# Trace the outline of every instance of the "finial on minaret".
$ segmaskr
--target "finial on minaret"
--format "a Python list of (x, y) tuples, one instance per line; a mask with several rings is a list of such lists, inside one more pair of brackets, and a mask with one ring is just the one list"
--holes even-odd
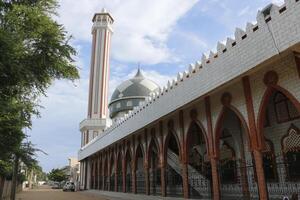
[(107, 13), (107, 11), (105, 7), (103, 7), (101, 12), (103, 13)]

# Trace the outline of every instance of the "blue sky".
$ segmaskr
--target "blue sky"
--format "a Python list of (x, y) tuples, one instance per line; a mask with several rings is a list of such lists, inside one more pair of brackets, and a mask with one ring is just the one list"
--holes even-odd
[(74, 36), (72, 43), (77, 49), (76, 63), (80, 71), (81, 79), (73, 83), (61, 80), (54, 82), (47, 92), (47, 97), (40, 98), (40, 104), (44, 107), (41, 111), (41, 118), (33, 119), (33, 125), (32, 130), (26, 130), (30, 136), (29, 140), (49, 154), (47, 156), (41, 154), (38, 158), (42, 167), (46, 171), (66, 165), (69, 157), (76, 157), (80, 144), (80, 133), (78, 129), (79, 122), (86, 117), (87, 109), (87, 102), (88, 78), (90, 63), (91, 39), (91, 20), (94, 13), (100, 11), (104, 6), (111, 13), (115, 20), (113, 37), (112, 37), (109, 96), (119, 83), (133, 76), (137, 68), (137, 63), (141, 63), (142, 70), (147, 77), (157, 82), (160, 86), (164, 86), (169, 80), (188, 68), (189, 63), (194, 63), (201, 59), (203, 53), (207, 54), (211, 50), (215, 50), (218, 41), (224, 42), (227, 37), (233, 37), (235, 27), (245, 28), (247, 22), (255, 22), (257, 11), (270, 3), (282, 4), (282, 0), (160, 0), (76, 0), (60, 0), (59, 16), (55, 19), (65, 26), (67, 31)]

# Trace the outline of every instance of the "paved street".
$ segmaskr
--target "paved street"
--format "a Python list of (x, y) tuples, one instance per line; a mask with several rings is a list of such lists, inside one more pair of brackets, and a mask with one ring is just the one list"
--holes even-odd
[(17, 194), (17, 200), (108, 200), (107, 198), (103, 198), (98, 196), (88, 194), (80, 192), (63, 192), (62, 190), (52, 189), (49, 187), (42, 187), (42, 188), (25, 191), (21, 192), (22, 193)]
[(140, 199), (147, 200), (183, 200), (183, 198), (166, 197), (154, 196), (139, 195), (133, 194), (112, 192), (93, 190), (78, 192), (63, 192), (62, 190), (52, 189), (50, 187), (46, 186), (42, 186), (41, 188), (37, 189), (30, 190), (24, 191), (18, 194), (16, 199), (19, 200), (142, 200)]

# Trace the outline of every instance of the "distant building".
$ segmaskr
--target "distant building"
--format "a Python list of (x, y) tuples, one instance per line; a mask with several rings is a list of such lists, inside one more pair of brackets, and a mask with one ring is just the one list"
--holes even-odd
[(80, 169), (80, 163), (79, 163), (77, 158), (69, 158), (68, 161), (69, 159), (68, 171), (67, 173), (69, 177), (69, 181), (73, 182), (77, 182), (79, 181)]
[[(234, 199), (281, 199), (285, 195), (289, 196), (300, 191), (300, 0), (286, 0), (282, 6), (270, 5), (257, 13), (257, 23), (248, 23), (245, 30), (237, 28), (234, 39), (228, 38), (226, 44), (218, 43), (216, 52), (211, 52), (207, 58), (204, 54), (201, 60), (190, 65), (188, 70), (178, 74), (176, 79), (168, 82), (167, 86), (160, 88), (138, 71), (136, 76), (118, 86), (109, 104), (107, 95), (109, 72), (109, 56), (113, 19), (109, 13), (104, 10), (94, 15), (92, 33), (93, 37), (88, 109), (88, 117), (80, 123), (81, 137), (81, 148), (79, 152), (81, 189), (94, 189), (133, 193), (191, 198)], [(109, 125), (110, 117), (114, 123)]]

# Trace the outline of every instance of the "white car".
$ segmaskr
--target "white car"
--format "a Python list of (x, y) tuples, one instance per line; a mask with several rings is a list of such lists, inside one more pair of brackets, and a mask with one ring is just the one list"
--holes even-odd
[(73, 191), (74, 193), (75, 189), (75, 184), (72, 182), (66, 182), (64, 186), (63, 187), (63, 191)]

